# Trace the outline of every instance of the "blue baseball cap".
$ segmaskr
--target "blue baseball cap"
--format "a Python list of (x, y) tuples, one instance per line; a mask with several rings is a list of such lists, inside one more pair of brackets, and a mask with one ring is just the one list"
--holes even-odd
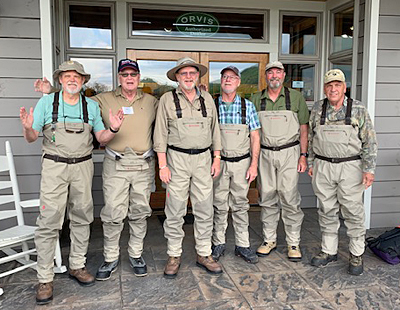
[(127, 68), (129, 68), (133, 69), (138, 72), (140, 72), (139, 67), (137, 62), (129, 59), (122, 59), (119, 61), (118, 68), (118, 73)]

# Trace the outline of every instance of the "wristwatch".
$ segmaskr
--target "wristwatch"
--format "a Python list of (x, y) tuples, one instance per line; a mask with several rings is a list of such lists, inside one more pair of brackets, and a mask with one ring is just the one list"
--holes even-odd
[(309, 154), (307, 153), (300, 153), (300, 156), (303, 156), (307, 158), (309, 157)]

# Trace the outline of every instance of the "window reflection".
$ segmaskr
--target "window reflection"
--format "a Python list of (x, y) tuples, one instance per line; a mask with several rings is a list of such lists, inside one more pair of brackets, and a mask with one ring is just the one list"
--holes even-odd
[(87, 73), (91, 74), (91, 77), (88, 83), (84, 85), (85, 95), (89, 97), (105, 91), (109, 91), (113, 89), (113, 64), (112, 59), (90, 58), (85, 58), (71, 57), (71, 60), (77, 61), (81, 63), (84, 67)]
[(291, 88), (295, 89), (301, 92), (306, 101), (310, 101), (314, 102), (315, 100), (314, 82), (315, 70), (315, 64), (285, 64), (286, 77), (285, 80), (284, 85)]
[(350, 64), (333, 64), (333, 69), (339, 69), (344, 73), (346, 81), (346, 96), (349, 97), (350, 97), (351, 90), (352, 84), (351, 82), (352, 78), (352, 65)]
[(215, 97), (220, 94), (220, 88), (221, 84), (220, 81), (221, 75), (220, 73), (222, 69), (228, 66), (232, 65), (238, 68), (241, 74), (241, 85), (237, 88), (237, 93), (241, 96), (248, 99), (251, 97), (251, 94), (257, 92), (258, 88), (259, 75), (258, 77), (259, 68), (257, 63), (251, 63), (213, 62), (209, 62), (209, 91), (211, 95)]
[(111, 11), (111, 7), (95, 6), (69, 5), (69, 42), (71, 48), (89, 48), (112, 49)]
[(338, 52), (340, 51), (352, 49), (353, 37), (353, 20), (354, 8), (350, 7), (340, 12), (334, 14), (334, 29), (333, 48), (333, 52)]
[(282, 54), (291, 54), (316, 55), (316, 40), (317, 18), (315, 17), (299, 16), (283, 15), (282, 22), (283, 23), (282, 27), (281, 50)]

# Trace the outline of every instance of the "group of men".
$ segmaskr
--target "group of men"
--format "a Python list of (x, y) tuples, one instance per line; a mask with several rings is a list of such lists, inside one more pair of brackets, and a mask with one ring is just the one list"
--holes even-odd
[[(160, 180), (166, 184), (164, 235), (167, 240), (168, 259), (164, 271), (165, 278), (176, 278), (181, 262), (184, 218), (189, 196), (194, 217), (194, 236), (197, 255), (196, 264), (211, 274), (223, 273), (219, 260), (225, 252), (229, 209), (231, 213), (235, 238), (234, 254), (251, 263), (258, 263), (258, 257), (268, 256), (277, 246), (277, 227), (281, 211), (285, 230), (289, 261), (301, 261), (300, 232), (304, 215), (300, 207), (301, 198), (297, 186), (299, 174), (306, 171), (308, 157), (313, 188), (320, 202), (319, 218), (322, 234), (322, 250), (310, 263), (315, 266), (323, 266), (337, 259), (338, 229), (340, 224), (338, 214), (340, 209), (350, 236), (349, 273), (359, 275), (363, 270), (362, 258), (365, 232), (362, 198), (363, 189), (372, 185), (376, 160), (376, 137), (366, 108), (359, 102), (345, 96), (346, 87), (344, 74), (339, 70), (328, 70), (324, 79), (325, 100), (315, 103), (310, 116), (306, 103), (300, 92), (283, 86), (285, 75), (284, 65), (277, 61), (268, 63), (265, 69), (267, 88), (247, 100), (236, 94), (242, 80), (238, 67), (228, 66), (221, 71), (221, 95), (215, 99), (197, 83), (207, 71), (206, 67), (187, 57), (178, 60), (176, 66), (167, 72), (167, 78), (178, 83), (177, 89), (167, 92), (158, 100), (138, 89), (140, 72), (137, 62), (129, 59), (120, 60), (118, 68), (119, 87), (113, 91), (86, 98), (80, 92), (82, 87), (91, 77), (77, 61), (63, 62), (52, 77), (62, 85), (62, 91), (41, 98), (34, 110), (21, 108), (20, 115), (26, 140), (33, 143), (43, 131), (43, 149), (40, 212), (35, 240), (38, 256), (38, 284), (36, 300), (39, 305), (49, 303), (53, 297), (53, 261), (56, 241), (63, 222), (67, 204), (71, 233), (71, 245), (69, 259), (69, 275), (84, 286), (94, 285), (95, 280), (108, 280), (119, 265), (119, 241), (125, 218), (128, 218), (130, 236), (128, 244), (129, 260), (135, 276), (147, 276), (147, 267), (142, 255), (147, 219), (151, 214), (149, 203), (155, 172), (155, 151), (157, 155)], [(93, 174), (92, 149), (92, 129), (99, 143), (106, 145), (103, 172), (104, 206), (101, 211), (104, 236), (104, 260), (94, 277), (84, 268), (89, 240), (89, 226), (93, 219), (91, 188)], [(263, 241), (255, 252), (250, 246), (247, 196), (250, 184), (257, 177)], [(48, 80), (36, 80), (35, 90), (47, 93), (54, 91)]]

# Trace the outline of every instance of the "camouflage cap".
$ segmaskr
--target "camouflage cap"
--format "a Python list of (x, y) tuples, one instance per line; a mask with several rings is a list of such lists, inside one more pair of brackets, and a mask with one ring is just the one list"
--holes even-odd
[(285, 70), (284, 66), (283, 65), (280, 61), (272, 61), (274, 62), (270, 62), (266, 65), (265, 70), (266, 71), (267, 71), (272, 68), (278, 68), (284, 70)]
[(333, 69), (328, 71), (327, 71), (324, 76), (324, 84), (331, 83), (329, 82), (336, 81), (345, 82), (345, 76), (343, 72), (339, 69)]
[(71, 71), (75, 71), (79, 74), (83, 76), (85, 79), (84, 83), (87, 83), (90, 79), (90, 74), (86, 73), (84, 69), (83, 65), (76, 61), (69, 60), (62, 63), (59, 67), (59, 68), (54, 71), (53, 75), (53, 79), (58, 82), (58, 78), (59, 76), (62, 72)]

